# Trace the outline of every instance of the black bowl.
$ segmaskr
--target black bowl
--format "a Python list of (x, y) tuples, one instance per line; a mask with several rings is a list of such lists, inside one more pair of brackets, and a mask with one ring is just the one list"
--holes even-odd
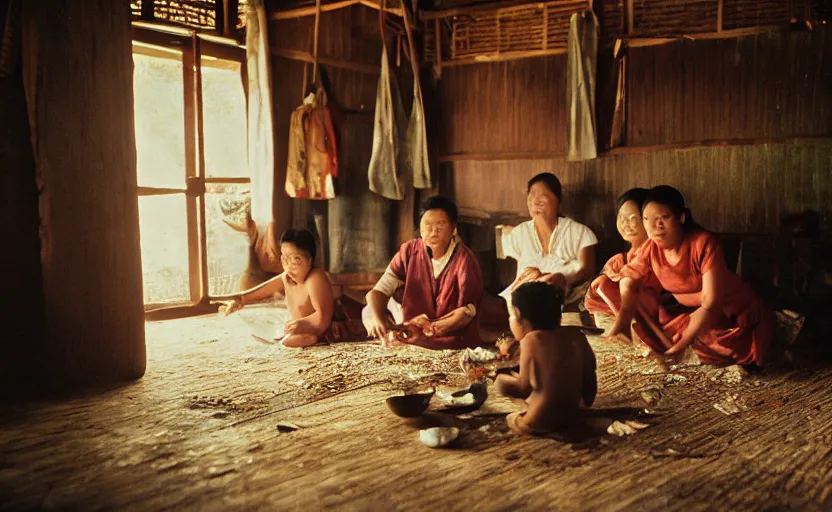
[(436, 389), (431, 389), (430, 391), (422, 393), (416, 393), (399, 396), (393, 396), (386, 399), (386, 404), (393, 413), (400, 417), (407, 418), (411, 418), (419, 416), (428, 408), (431, 399), (434, 395)]
[(466, 405), (447, 405), (438, 411), (441, 412), (452, 412), (456, 414), (458, 413), (471, 412), (479, 409), (488, 398), (487, 385), (483, 382), (476, 382), (467, 387), (451, 393), (451, 396), (457, 398), (462, 397), (469, 393), (473, 394), (474, 400), (473, 404)]

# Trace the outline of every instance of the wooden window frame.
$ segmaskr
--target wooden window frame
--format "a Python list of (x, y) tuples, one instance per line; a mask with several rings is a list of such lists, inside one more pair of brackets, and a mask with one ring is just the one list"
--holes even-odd
[(160, 320), (178, 318), (216, 312), (217, 306), (211, 304), (212, 298), (209, 287), (205, 196), (207, 184), (251, 184), (250, 178), (230, 177), (206, 177), (204, 150), (202, 85), (202, 58), (206, 56), (240, 63), (244, 92), (247, 101), (248, 93), (245, 86), (246, 66), (246, 53), (244, 48), (231, 41), (226, 41), (201, 34), (194, 30), (172, 28), (168, 26), (153, 27), (133, 22), (132, 37), (134, 42), (159, 48), (158, 53), (151, 49), (140, 52), (152, 55), (164, 56), (165, 49), (181, 52), (184, 90), (185, 158), (185, 188), (137, 187), (139, 197), (184, 194), (186, 198), (186, 215), (188, 243), (189, 279), (189, 302), (185, 304), (162, 305), (146, 307), (145, 315), (147, 320)]

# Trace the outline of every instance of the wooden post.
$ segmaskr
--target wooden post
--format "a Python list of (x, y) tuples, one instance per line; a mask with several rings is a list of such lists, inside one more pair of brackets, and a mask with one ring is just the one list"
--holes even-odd
[(441, 79), (442, 69), (442, 44), (441, 33), (440, 20), (435, 18), (434, 22), (435, 38), (435, 59), (436, 77)]
[(225, 30), (227, 25), (226, 22), (225, 0), (216, 0), (214, 5), (215, 15), (215, 29), (218, 34), (225, 36), (226, 34)]
[(717, 24), (717, 32), (723, 32), (723, 22), (724, 4), (724, 0), (718, 0)]
[(222, 30), (223, 36), (231, 38), (235, 38), (237, 32), (237, 28), (239, 4), (239, 0), (222, 0), (224, 15)]
[(146, 362), (133, 105), (131, 30), (121, 2), (80, 2), (73, 0), (43, 0), (23, 3), (24, 74), (31, 132), (40, 188), (41, 255), (46, 323), (48, 342), (38, 363), (45, 384), (60, 385), (67, 382), (102, 383), (138, 378), (144, 374)]
[(197, 77), (196, 68), (197, 57), (195, 51), (194, 37), (192, 34), (188, 45), (183, 45), (183, 58), (182, 62), (183, 76), (184, 121), (185, 151), (185, 176), (188, 189), (186, 196), (186, 214), (189, 280), (189, 299), (192, 304), (198, 303), (202, 299), (199, 247), (198, 186), (196, 186), (198, 178), (199, 156), (197, 134), (197, 116), (200, 109), (197, 100)]
[(202, 196), (198, 203), (198, 217), (200, 221), (198, 225), (198, 244), (199, 278), (198, 283), (200, 292), (199, 299), (200, 303), (206, 301), (209, 294), (209, 281), (207, 259), (207, 222), (205, 200), (205, 179), (206, 173), (204, 151), (203, 104), (200, 39), (195, 32), (192, 36), (195, 80), (194, 84), (196, 112), (196, 137), (197, 159), (198, 164), (197, 171), (196, 189), (191, 197)]
[(154, 0), (143, 0), (141, 6), (141, 20), (148, 22), (153, 22), (155, 17), (154, 8)]
[(312, 83), (317, 82), (318, 62), (319, 29), (321, 12), (321, 0), (316, 0), (316, 8), (313, 39), (313, 57), (314, 61), (313, 68)]
[(634, 0), (625, 0), (625, 15), (627, 34), (631, 36), (634, 32)]

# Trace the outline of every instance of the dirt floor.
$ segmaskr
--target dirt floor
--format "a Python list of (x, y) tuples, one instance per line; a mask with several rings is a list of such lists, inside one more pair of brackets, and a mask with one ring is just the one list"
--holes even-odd
[[(637, 417), (651, 427), (632, 436), (590, 436), (582, 439), (520, 438), (506, 431), (504, 416), (518, 406), (493, 394), (479, 411), (462, 415), (430, 414), (418, 420), (403, 420), (390, 413), (383, 399), (405, 388), (433, 384), (447, 390), (465, 385), (455, 353), (408, 349), (387, 350), (371, 343), (318, 346), (298, 351), (252, 340), (240, 319), (213, 316), (147, 324), (149, 368), (144, 379), (110, 391), (64, 401), (3, 407), (0, 423), (0, 509), (102, 509), (313, 510), (332, 508), (355, 510), (512, 510), (832, 510), (832, 365), (816, 361), (772, 368), (746, 376), (737, 371), (688, 366), (666, 372), (628, 347), (592, 341), (598, 361), (599, 394), (596, 406), (608, 417)], [(461, 438), (449, 449), (432, 449), (419, 444), (419, 428), (439, 424), (460, 426)]]

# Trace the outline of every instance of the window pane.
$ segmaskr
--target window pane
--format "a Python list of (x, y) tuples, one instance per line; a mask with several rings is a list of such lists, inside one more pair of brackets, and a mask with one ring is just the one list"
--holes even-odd
[[(170, 55), (170, 58), (137, 53), (133, 53), (134, 67), (134, 111), (136, 138), (138, 186), (157, 187), (184, 188), (186, 172), (185, 159), (184, 100), (184, 83), (181, 56), (171, 51), (154, 50), (160, 55)], [(134, 44), (134, 51), (149, 52), (146, 48)]]
[(142, 263), (144, 280), (144, 301), (146, 305), (152, 305), (190, 302), (189, 279), (189, 268), (186, 205), (186, 199), (184, 194), (139, 197), (139, 213)]
[(206, 205), (207, 256), (209, 281), (209, 293), (214, 296), (238, 291), (238, 284), (248, 265), (250, 243), (247, 233), (235, 230), (222, 220), (242, 227), (246, 226), (247, 213), (250, 207), (250, 184), (207, 184), (205, 197)]
[(205, 175), (211, 177), (248, 177), (247, 152), (246, 101), (240, 71), (240, 63), (207, 57), (202, 57), (203, 120)]

